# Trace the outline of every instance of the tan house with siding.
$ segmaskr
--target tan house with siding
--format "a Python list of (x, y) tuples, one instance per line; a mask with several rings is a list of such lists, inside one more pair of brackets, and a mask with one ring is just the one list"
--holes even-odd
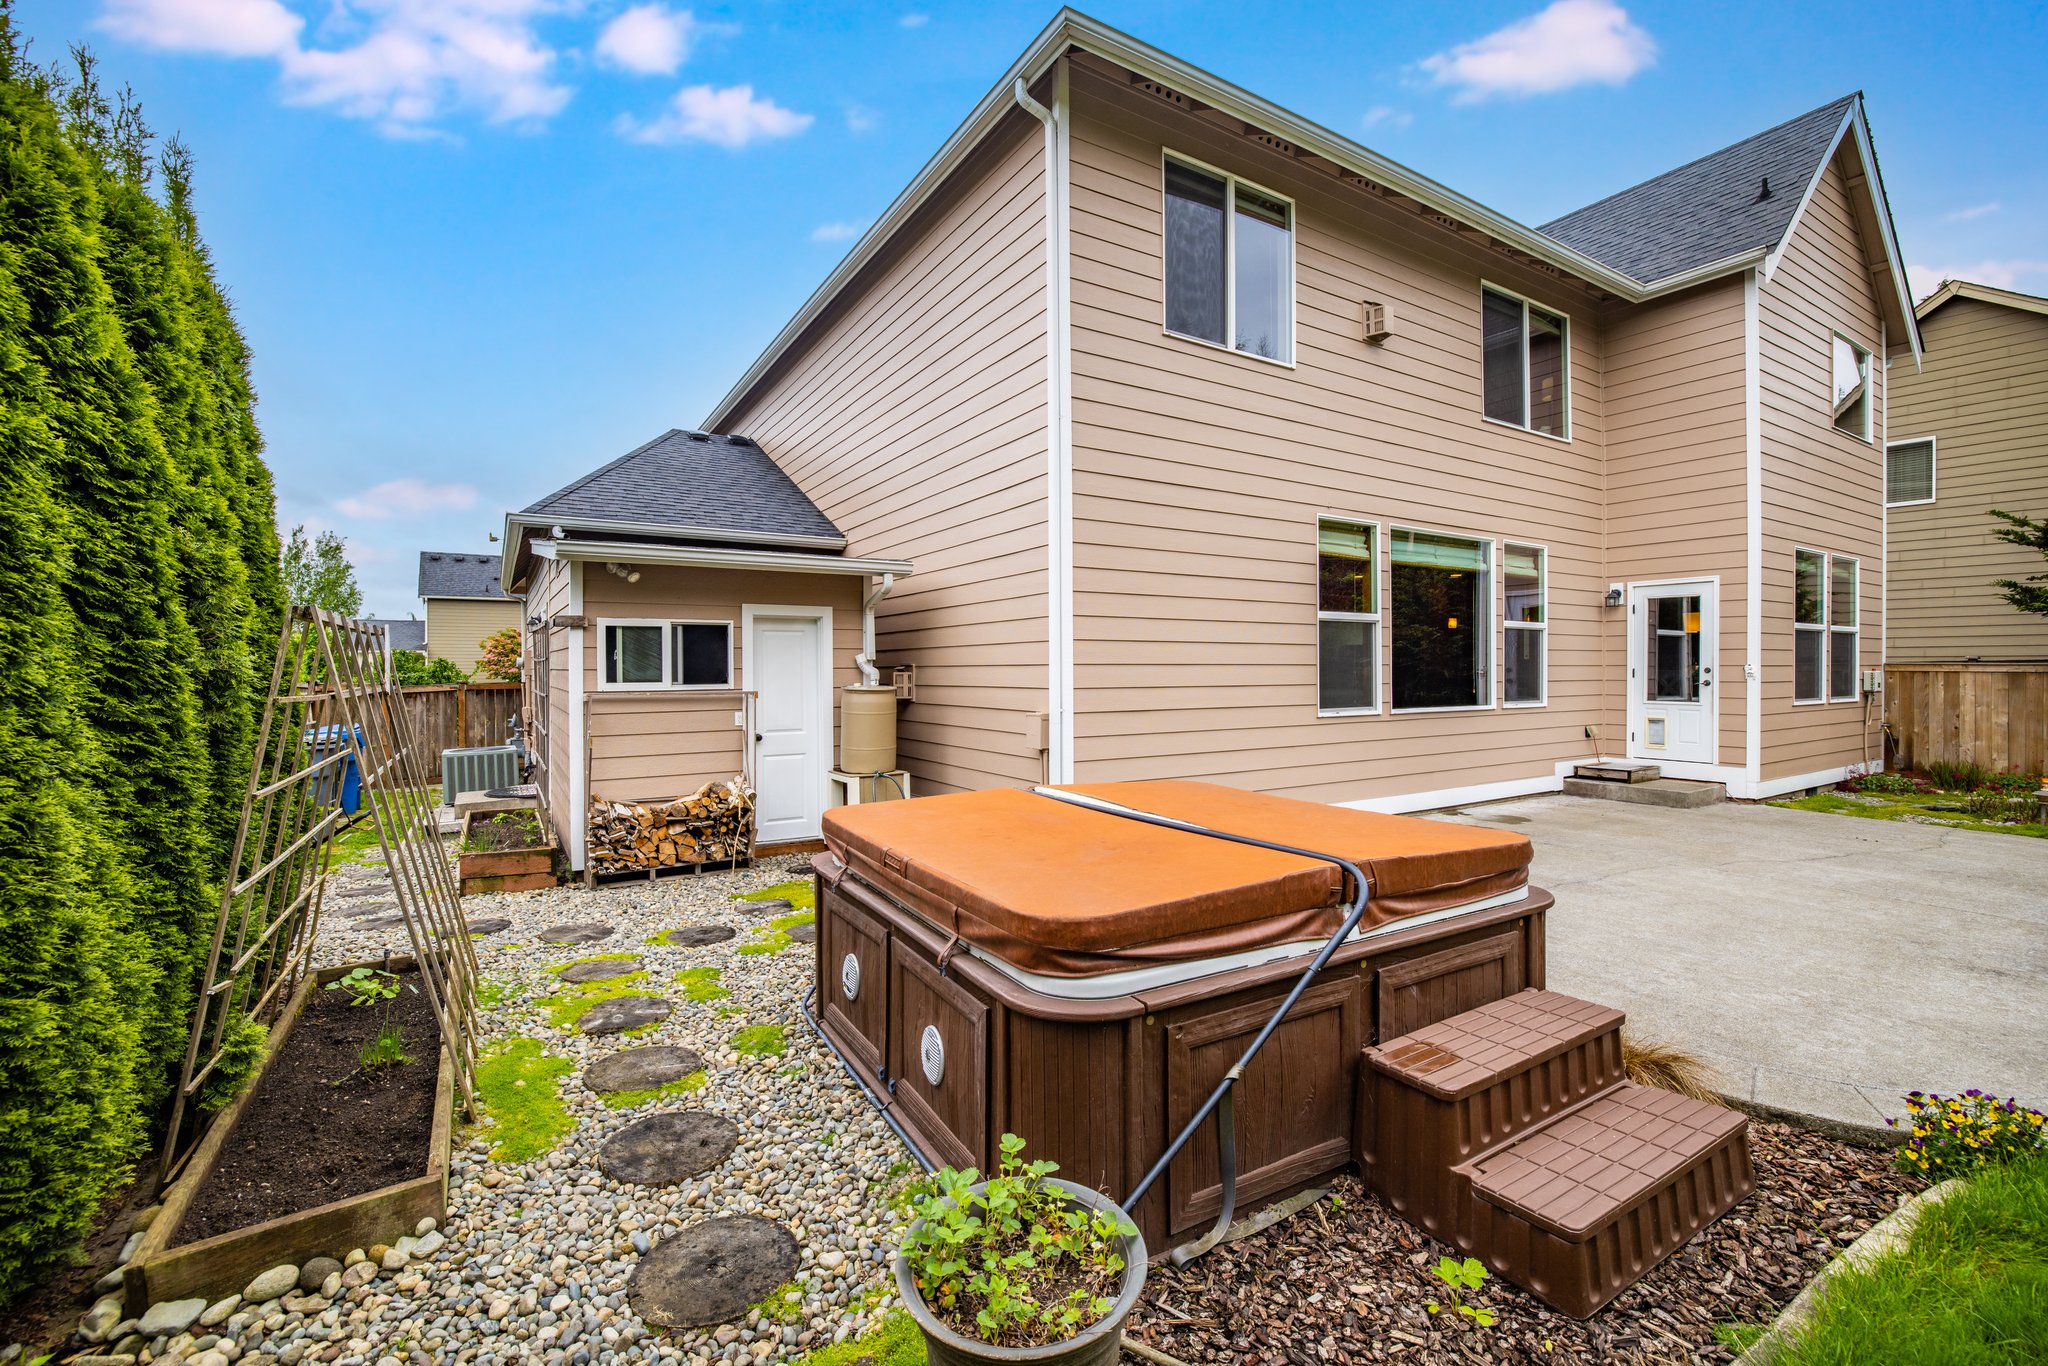
[(481, 641), (502, 629), (521, 627), (523, 604), (501, 586), (501, 563), (498, 555), (422, 551), (419, 563), (418, 590), (425, 607), (424, 653), (430, 658), (447, 658), (465, 671), (473, 671), (481, 659)]
[(762, 448), (858, 553), (917, 566), (874, 610), (878, 663), (915, 668), (915, 700), (900, 704), (901, 761), (923, 793), (1032, 782), (1194, 777), (1353, 806), (1404, 811), (1556, 789), (1575, 762), (1634, 757), (1750, 798), (1831, 782), (1873, 754), (1878, 732), (1864, 682), (1880, 661), (1886, 362), (1917, 364), (1918, 338), (1859, 96), (1848, 97), (1535, 230), (1085, 16), (1061, 11), (704, 421)]
[(1963, 281), (1949, 281), (1917, 307), (1927, 353), (1921, 369), (1903, 368), (1896, 374), (1887, 454), (1888, 624), (1885, 659), (1888, 663), (2048, 662), (2048, 618), (2017, 611), (1993, 584), (2043, 572), (2040, 556), (1995, 537), (1994, 508), (2040, 519), (2048, 516), (2048, 299)]

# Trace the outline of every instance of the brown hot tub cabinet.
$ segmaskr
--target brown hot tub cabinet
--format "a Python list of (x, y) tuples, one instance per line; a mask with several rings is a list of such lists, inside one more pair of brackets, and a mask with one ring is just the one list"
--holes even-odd
[[(826, 816), (827, 852), (817, 856), (819, 1024), (932, 1161), (988, 1168), (1003, 1132), (1019, 1133), (1066, 1178), (1121, 1197), (1135, 1186), (1259, 1032), (1344, 915), (1342, 878), (1333, 865), (1154, 827), (1021, 791), (991, 791), (837, 809)], [(1503, 1128), (1496, 1147), (1471, 1147), (1452, 1113), (1423, 1114), (1418, 1101), (1384, 1055), (1425, 1031), (1511, 1001), (1570, 1000), (1544, 991), (1544, 918), (1551, 896), (1526, 884), (1527, 839), (1493, 830), (1344, 810), (1192, 783), (1129, 783), (1078, 789), (1134, 808), (1349, 858), (1374, 880), (1373, 904), (1239, 1082), (1235, 1095), (1239, 1209), (1279, 1198), (1355, 1163), (1401, 1213), (1562, 1307), (1586, 1314), (1746, 1192), (1747, 1158), (1722, 1163), (1682, 1217), (1651, 1213), (1657, 1236), (1633, 1239), (1621, 1256), (1635, 1270), (1591, 1304), (1587, 1292), (1616, 1278), (1608, 1271), (1577, 1279), (1554, 1243), (1611, 1257), (1616, 1234), (1529, 1224), (1551, 1242), (1534, 1245), (1519, 1226), (1490, 1228), (1476, 1209), (1551, 1213), (1546, 1151), (1496, 1152), (1616, 1088), (1617, 1079), (1568, 1057), (1550, 1099), (1526, 1102), (1531, 1080), (1513, 1075), (1478, 1103), (1522, 1096), (1530, 1123)], [(1202, 1234), (1222, 1201), (1216, 1125), (1204, 1123), (1133, 1213), (1150, 1247), (1161, 1253)], [(1475, 1178), (1450, 1169), (1498, 1158), (1501, 1207), (1474, 1195)], [(1657, 1203), (1651, 1188), (1673, 1174), (1657, 1168), (1622, 1219)], [(1476, 1025), (1481, 1035), (1528, 1026), (1520, 1019)], [(1529, 1064), (1540, 1072), (1569, 1048)]]

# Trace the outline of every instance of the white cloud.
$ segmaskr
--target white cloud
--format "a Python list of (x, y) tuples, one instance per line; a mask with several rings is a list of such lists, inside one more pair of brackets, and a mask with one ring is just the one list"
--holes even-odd
[(612, 19), (601, 32), (594, 50), (601, 61), (637, 74), (673, 74), (687, 59), (697, 25), (691, 11), (673, 11), (658, 3), (637, 4)]
[(410, 519), (445, 511), (463, 511), (475, 504), (477, 489), (468, 483), (433, 484), (410, 478), (380, 483), (358, 494), (336, 500), (334, 507), (346, 516), (376, 520)]
[(1362, 120), (1365, 128), (1369, 130), (1382, 125), (1397, 129), (1406, 128), (1413, 123), (1413, 115), (1386, 105), (1376, 105), (1367, 110)]
[(1614, 0), (1554, 0), (1545, 9), (1487, 35), (1424, 59), (1419, 65), (1435, 85), (1454, 88), (1456, 103), (1472, 103), (1497, 95), (1524, 96), (1554, 92), (1589, 83), (1619, 85), (1654, 62), (1658, 45)]
[[(1916, 300), (1923, 299), (1934, 292), (1944, 280), (1963, 280), (2006, 289), (2021, 289), (2024, 282), (2033, 284), (2036, 293), (2048, 279), (2048, 260), (2014, 259), (1985, 259), (1974, 263), (1934, 266), (1908, 263), (1907, 270), (1911, 292)], [(2036, 283), (2034, 277), (2041, 277), (2040, 283)]]
[(573, 92), (552, 79), (558, 53), (537, 34), (538, 20), (573, 6), (578, 0), (331, 0), (313, 44), (303, 41), (304, 20), (276, 0), (109, 0), (100, 24), (119, 37), (154, 47), (232, 57), (270, 57), (278, 62), (284, 96), (290, 103), (334, 108), (345, 115), (372, 121), (389, 134), (413, 137), (428, 132), (433, 122), (458, 110), (475, 111), (491, 122), (540, 121), (560, 111)]
[(923, 27), (929, 23), (930, 17), (929, 13), (913, 11), (903, 14), (898, 21), (900, 26), (907, 29), (915, 29)]
[(868, 106), (856, 103), (849, 103), (844, 110), (845, 123), (849, 131), (858, 134), (869, 132), (879, 126), (880, 120), (879, 112)]
[(647, 144), (666, 144), (689, 141), (706, 142), (736, 150), (759, 140), (794, 136), (810, 126), (815, 116), (790, 110), (766, 98), (757, 98), (750, 84), (716, 89), (707, 85), (693, 85), (677, 92), (668, 111), (645, 124), (628, 115), (621, 115), (614, 126), (627, 140)]
[(1952, 222), (1970, 221), (1999, 211), (2002, 206), (1997, 200), (1956, 209), (1943, 215), (1943, 221)]
[(812, 230), (810, 237), (813, 242), (828, 243), (850, 240), (858, 236), (867, 226), (864, 221), (834, 221), (821, 224)]

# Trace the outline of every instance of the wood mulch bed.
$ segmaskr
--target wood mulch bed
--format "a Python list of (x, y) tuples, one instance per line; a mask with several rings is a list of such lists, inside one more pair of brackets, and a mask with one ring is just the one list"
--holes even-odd
[[(177, 1244), (189, 1243), (425, 1175), (434, 1120), (439, 1066), (439, 1028), (428, 1000), (417, 990), (402, 990), (388, 1010), (404, 1036), (409, 1063), (363, 1073), (358, 1051), (377, 1034), (386, 1017), (386, 1005), (350, 1006), (346, 989), (314, 990), (279, 1054), (270, 1061), (179, 1230)], [(400, 980), (409, 988), (417, 985), (417, 973), (404, 973)]]
[(1588, 1321), (1570, 1319), (1496, 1276), (1466, 1298), (1497, 1313), (1497, 1325), (1485, 1329), (1427, 1313), (1425, 1304), (1446, 1298), (1430, 1268), (1449, 1250), (1390, 1212), (1350, 1175), (1332, 1184), (1342, 1207), (1326, 1200), (1258, 1235), (1222, 1246), (1183, 1269), (1157, 1264), (1125, 1331), (1134, 1339), (1187, 1362), (1299, 1363), (1407, 1361), (1417, 1363), (1728, 1362), (1737, 1354), (1716, 1339), (1716, 1325), (1768, 1323), (1840, 1249), (1926, 1183), (1892, 1170), (1890, 1151), (1860, 1147), (1804, 1130), (1758, 1121), (1749, 1130), (1759, 1190)]

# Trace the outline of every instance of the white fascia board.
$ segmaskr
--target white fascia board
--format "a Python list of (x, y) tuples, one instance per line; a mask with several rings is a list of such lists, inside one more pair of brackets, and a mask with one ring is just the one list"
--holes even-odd
[(1918, 319), (1923, 321), (1936, 309), (1955, 298), (1964, 298), (2048, 316), (2048, 297), (2035, 296), (1959, 279), (1951, 279), (1944, 282), (1938, 290), (1918, 305), (1916, 311)]
[(833, 556), (758, 550), (629, 543), (562, 540), (553, 543), (557, 559), (574, 562), (610, 561), (712, 568), (754, 569), (768, 571), (863, 575), (893, 574), (900, 579), (912, 574), (912, 562), (882, 558)]
[[(844, 536), (818, 536), (690, 527), (661, 523), (647, 523), (621, 520), (555, 518), (514, 514), (508, 517), (508, 529), (523, 529), (562, 527), (566, 530), (660, 537), (699, 536), (744, 545), (831, 551), (842, 551), (847, 543)], [(514, 544), (508, 540), (508, 550)]]

